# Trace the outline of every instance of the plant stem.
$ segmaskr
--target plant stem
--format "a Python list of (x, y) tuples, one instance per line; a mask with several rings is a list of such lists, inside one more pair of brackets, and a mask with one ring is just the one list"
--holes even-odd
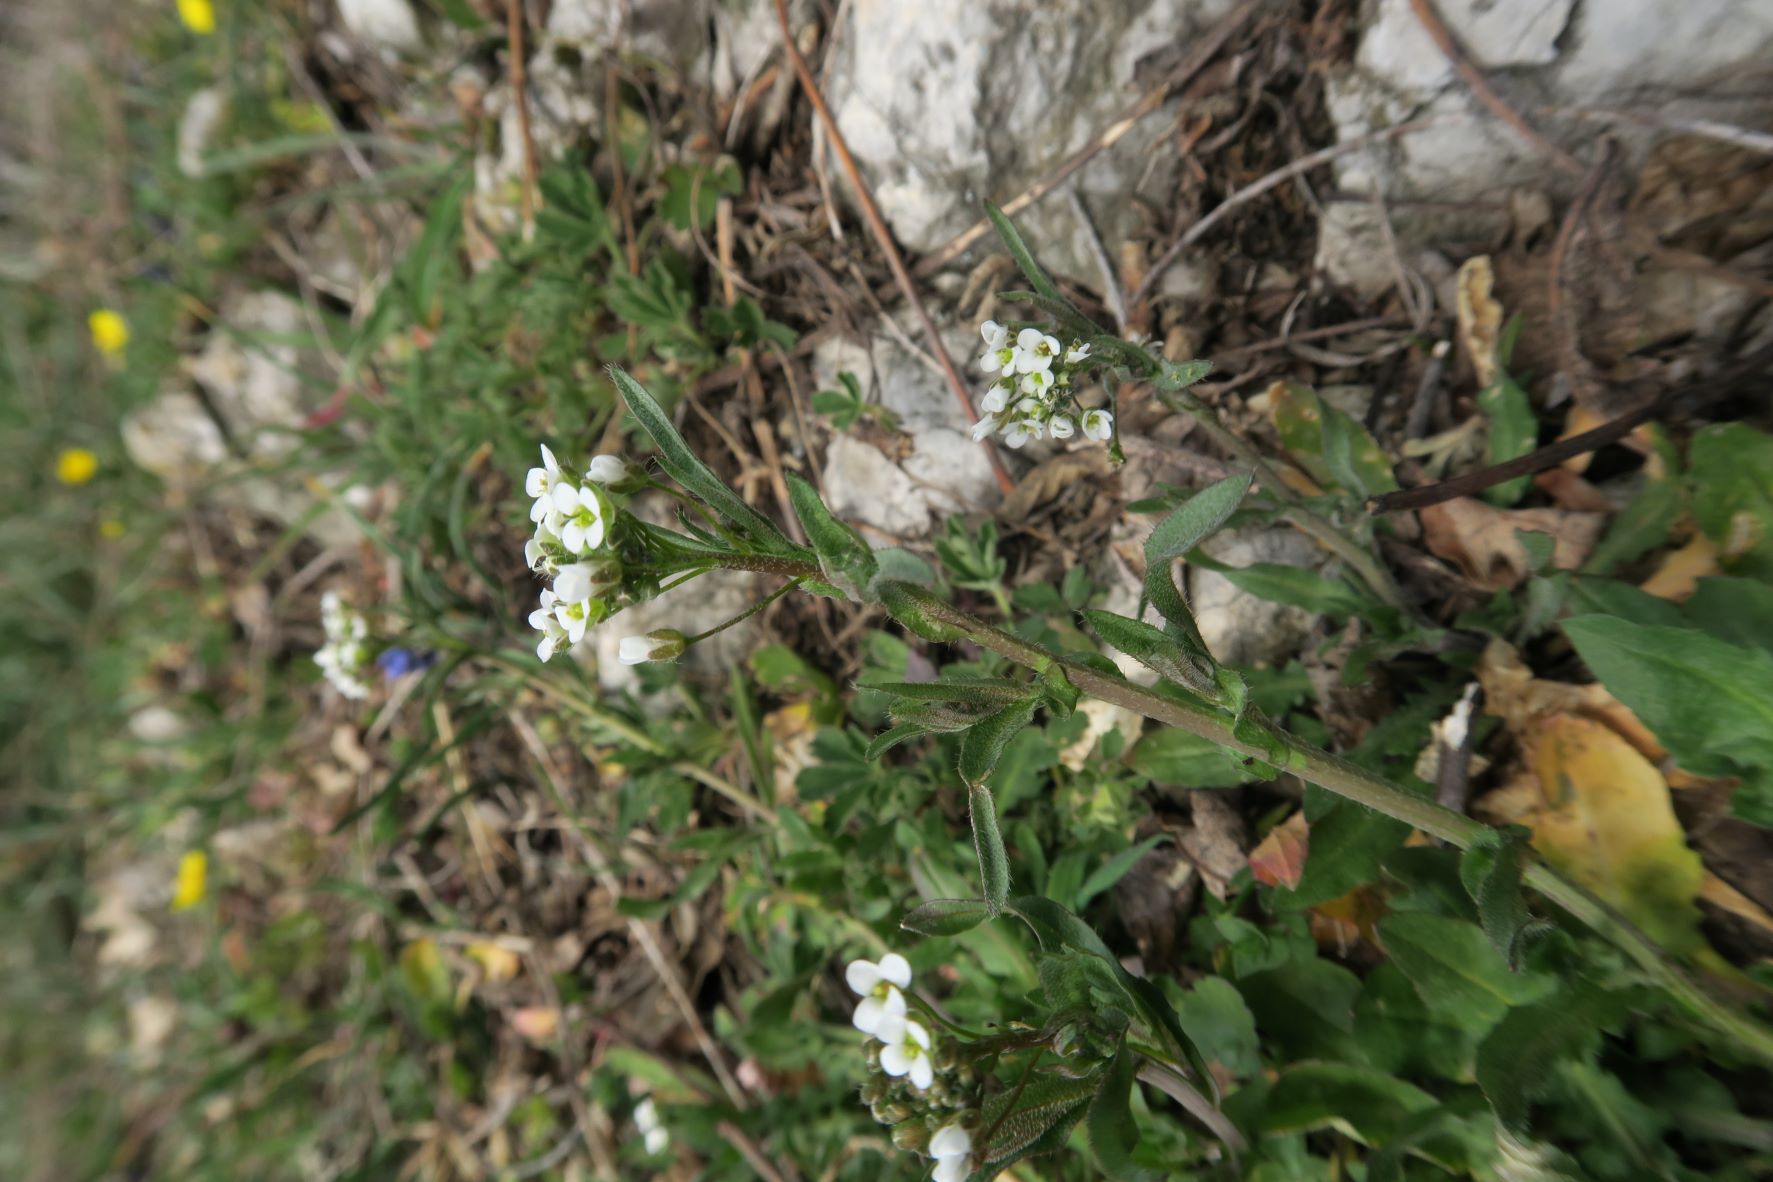
[[(1284, 767), (1305, 780), (1462, 849), (1470, 846), (1490, 827), (1404, 789), (1344, 759), (1310, 745), (1263, 718), (1246, 716), (1246, 728), (1252, 720), (1269, 743), (1254, 743), (1235, 737), (1231, 719), (1213, 706), (1170, 697), (1061, 658), (1065, 674), (1080, 691), (1257, 759), (1273, 761), (1277, 748), (1285, 752)], [(1766, 1063), (1773, 1064), (1773, 1030), (1715, 998), (1678, 967), (1658, 945), (1605, 902), (1542, 863), (1530, 863), (1523, 876), (1526, 883), (1564, 911), (1619, 947), (1696, 1017)], [(915, 604), (928, 618), (959, 632), (978, 645), (1016, 663), (1039, 670), (1056, 660), (1049, 651), (993, 626), (913, 584), (897, 584), (894, 591)]]

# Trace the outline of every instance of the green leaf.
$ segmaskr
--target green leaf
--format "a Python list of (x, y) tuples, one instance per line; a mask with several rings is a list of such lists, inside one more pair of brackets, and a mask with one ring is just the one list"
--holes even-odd
[(771, 523), (746, 504), (710, 469), (695, 455), (662, 408), (645, 389), (621, 368), (610, 366), (608, 372), (632, 414), (660, 450), (660, 464), (669, 475), (756, 544), (774, 553), (792, 552), (795, 548)]
[(1320, 400), (1322, 416), (1322, 441), (1324, 462), (1334, 482), (1342, 488), (1366, 499), (1399, 488), (1389, 460), (1366, 427), (1331, 404)]
[(1692, 624), (1729, 643), (1773, 650), (1773, 585), (1742, 578), (1709, 577), (1698, 580), (1696, 591), (1683, 606), (1685, 616)]
[(1565, 995), (1547, 1003), (1514, 1009), (1500, 1020), (1477, 1049), (1476, 1080), (1504, 1126), (1514, 1133), (1526, 1133), (1529, 1105), (1557, 1080), (1554, 1068), (1562, 1061), (1591, 1058), (1599, 1040), (1593, 1005), (1583, 1004), (1581, 994), (1574, 998)]
[(930, 682), (870, 681), (861, 682), (861, 687), (896, 698), (919, 701), (963, 703), (996, 709), (1008, 705), (1029, 702), (1029, 687), (1006, 679), (992, 678), (969, 679), (952, 677)]
[(1688, 495), (1680, 480), (1670, 477), (1650, 480), (1639, 493), (1613, 520), (1606, 534), (1581, 566), (1581, 574), (1606, 575), (1635, 560), (1652, 549), (1665, 543), (1673, 528), (1687, 508)]
[(1684, 769), (1712, 776), (1773, 768), (1773, 650), (1736, 645), (1696, 629), (1638, 625), (1623, 619), (1593, 615), (1566, 619), (1562, 628), (1581, 657), (1605, 687), (1644, 722)]
[(1481, 1033), (1470, 1029), (1468, 1024), (1430, 1010), (1409, 978), (1392, 962), (1387, 961), (1368, 972), (1355, 1005), (1355, 1034), (1363, 1061), (1382, 1070), (1412, 1077), (1438, 1077), (1457, 1082), (1469, 1082)]
[(1290, 1067), (1275, 1080), (1268, 1093), (1262, 1128), (1267, 1133), (1302, 1133), (1330, 1127), (1367, 1145), (1381, 1146), (1403, 1128), (1413, 1116), (1438, 1106), (1434, 1097), (1407, 1082), (1371, 1068), (1345, 1063), (1308, 1063)]
[(980, 1134), (983, 1140), (975, 1143), (974, 1152), (983, 1166), (974, 1176), (992, 1178), (1013, 1161), (1058, 1142), (1082, 1116), (1096, 1084), (1096, 1079), (1073, 1079), (1041, 1074), (1019, 1089), (1012, 1088), (986, 1100), (981, 1109)]
[(990, 914), (995, 915), (1003, 911), (1008, 895), (1010, 876), (1007, 854), (999, 828), (995, 801), (989, 788), (979, 781), (969, 787), (969, 813), (980, 870), (982, 893)]
[(1378, 880), (1380, 863), (1406, 840), (1411, 828), (1405, 823), (1313, 787), (1307, 790), (1306, 801), (1310, 827), (1309, 850), (1303, 875), (1296, 888), (1276, 888), (1273, 896), (1276, 907), (1295, 908), (1311, 907), (1339, 898), (1358, 887)]
[(1511, 972), (1477, 925), (1424, 912), (1391, 914), (1377, 924), (1381, 942), (1394, 963), (1408, 977), (1431, 1012), (1460, 1021), (1475, 1030), (1493, 1026), (1511, 1006), (1529, 1003), (1544, 996), (1554, 982), (1537, 974)]
[(1731, 556), (1726, 563), (1732, 569), (1762, 577), (1773, 577), (1773, 436), (1739, 422), (1704, 427), (1695, 433), (1689, 451), (1689, 471), (1693, 486), (1693, 513), (1704, 532)]
[(1265, 1043), (1280, 1048), (1289, 1058), (1360, 1058), (1360, 1051), (1353, 1037), (1355, 1004), (1362, 987), (1360, 979), (1337, 963), (1313, 957), (1288, 963), (1238, 979), (1238, 987), (1254, 1016)]
[(856, 530), (833, 516), (811, 483), (792, 471), (783, 474), (792, 507), (819, 559), (821, 570), (828, 581), (842, 589), (857, 601), (861, 601), (878, 568), (871, 549)]
[(994, 911), (981, 899), (938, 899), (929, 901), (907, 913), (900, 921), (901, 928), (927, 936), (953, 936), (969, 931), (992, 917)]
[(1237, 1077), (1250, 1078), (1262, 1070), (1254, 1016), (1236, 987), (1222, 977), (1208, 976), (1195, 981), (1177, 1007), (1178, 1022), (1206, 1059), (1217, 1062)]
[[(996, 204), (985, 202), (985, 214), (1004, 245), (1037, 294), (1045, 299), (1055, 301), (1070, 309), (1070, 305), (1035, 258), (1017, 228), (1007, 215)], [(1072, 315), (1082, 317), (1072, 309)]]
[(1214, 661), (1205, 649), (1197, 643), (1175, 636), (1144, 622), (1093, 608), (1082, 613), (1086, 622), (1106, 643), (1136, 660), (1158, 674), (1214, 700), (1220, 696)]
[(657, 207), (659, 214), (679, 230), (705, 229), (713, 223), (721, 196), (735, 196), (743, 191), (743, 179), (735, 162), (728, 158), (721, 158), (711, 166), (678, 163), (667, 166), (663, 174), (666, 190)]
[(1263, 599), (1338, 617), (1356, 616), (1369, 617), (1376, 609), (1383, 611), (1383, 605), (1356, 589), (1344, 580), (1327, 578), (1320, 570), (1277, 563), (1256, 563), (1241, 567), (1231, 567), (1196, 551), (1189, 559), (1193, 565), (1222, 574), (1237, 587)]
[[(1487, 464), (1494, 465), (1516, 459), (1533, 451), (1538, 443), (1538, 424), (1527, 392), (1504, 371), (1498, 374), (1497, 381), (1479, 394), (1477, 404), (1488, 420)], [(1493, 486), (1483, 492), (1484, 499), (1503, 507), (1514, 505), (1531, 485), (1531, 477), (1523, 476)]]
[(1251, 764), (1240, 755), (1207, 739), (1170, 726), (1147, 734), (1136, 743), (1130, 755), (1131, 768), (1158, 783), (1193, 788), (1230, 788), (1260, 778)]
[(1153, 386), (1162, 393), (1175, 393), (1201, 381), (1213, 371), (1213, 362), (1203, 359), (1197, 359), (1184, 362), (1174, 362), (1160, 358), (1158, 372), (1153, 379)]
[(1222, 479), (1202, 490), (1165, 517), (1152, 531), (1145, 544), (1144, 552), (1147, 564), (1168, 561), (1185, 555), (1221, 527), (1247, 496), (1252, 477), (1248, 472)]
[(1088, 1110), (1087, 1128), (1091, 1145), (1098, 1163), (1106, 1176), (1119, 1182), (1157, 1182), (1163, 1175), (1135, 1164), (1133, 1156), (1140, 1139), (1139, 1129), (1131, 1114), (1129, 1097), (1136, 1076), (1133, 1057), (1123, 1045), (1103, 1073), (1097, 1093)]
[(1529, 831), (1517, 826), (1507, 830), (1489, 828), (1480, 832), (1473, 844), (1465, 850), (1460, 863), (1461, 881), (1477, 905), (1482, 930), (1493, 946), (1504, 958), (1510, 971), (1518, 967), (1521, 939), (1529, 918), (1522, 892), (1522, 875)]
[(912, 633), (927, 640), (945, 642), (958, 639), (961, 635), (957, 629), (931, 615), (920, 588), (896, 579), (877, 578), (870, 589), (871, 598), (877, 599), (894, 619)]
[(889, 547), (872, 552), (878, 569), (879, 577), (907, 582), (926, 587), (933, 586), (936, 580), (935, 572), (923, 559), (909, 551), (898, 547)]
[(984, 783), (995, 767), (1010, 739), (1029, 723), (1038, 702), (1033, 699), (1025, 699), (1006, 706), (986, 716), (969, 728), (961, 748), (958, 770), (963, 781), (970, 786)]
[(910, 740), (929, 733), (929, 728), (917, 722), (906, 722), (895, 725), (878, 735), (869, 743), (864, 752), (864, 759), (873, 763), (892, 748)]
[(1052, 900), (1038, 896), (1021, 896), (1007, 902), (1006, 909), (1020, 918), (1033, 930), (1043, 949), (1050, 950), (1073, 948), (1118, 963), (1096, 932), (1069, 910)]
[(1121, 851), (1106, 861), (1088, 876), (1075, 893), (1073, 903), (1076, 908), (1082, 909), (1099, 894), (1111, 888), (1130, 871), (1134, 864), (1150, 850), (1170, 838), (1168, 834), (1159, 833)]

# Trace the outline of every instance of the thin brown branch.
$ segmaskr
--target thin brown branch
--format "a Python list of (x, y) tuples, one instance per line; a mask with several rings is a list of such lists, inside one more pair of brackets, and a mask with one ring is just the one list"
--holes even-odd
[[(1054, 190), (1101, 152), (1120, 140), (1147, 116), (1158, 110), (1174, 91), (1187, 82), (1207, 64), (1266, 0), (1246, 0), (1194, 43), (1187, 57), (1157, 85), (1143, 94), (1116, 119), (1047, 175), (1001, 206), (1005, 216), (1013, 217)], [(919, 261), (913, 272), (922, 278), (939, 271), (992, 231), (990, 221), (982, 219)]]
[[(879, 244), (903, 296), (914, 310), (922, 324), (930, 343), (969, 422), (978, 418), (972, 399), (943, 341), (940, 332), (916, 288), (881, 213), (794, 38), (785, 0), (774, 0), (787, 55), (806, 94), (828, 134), (832, 146), (852, 186), (873, 236)], [(990, 439), (981, 440), (1000, 489), (1007, 495), (1015, 486)]]
[(1521, 114), (1500, 97), (1484, 75), (1469, 59), (1434, 7), (1432, 0), (1409, 0), (1410, 6), (1418, 21), (1477, 99), (1527, 143), (1566, 172), (1581, 173), (1583, 168), (1581, 164), (1534, 129)]
[(533, 236), (537, 181), (537, 163), (527, 95), (526, 62), (522, 0), (506, 0), (506, 8), (510, 86), (517, 112), (522, 151), (522, 182), (520, 196), (520, 209), (523, 235), (526, 241)]
[(1164, 272), (1183, 252), (1232, 211), (1296, 176), (1316, 168), (1335, 158), (1377, 143), (1454, 121), (1450, 116), (1415, 120), (1374, 131), (1350, 140), (1329, 146), (1273, 171), (1232, 194), (1188, 229), (1154, 264), (1129, 299), (1129, 305), (1138, 305), (1147, 297)]

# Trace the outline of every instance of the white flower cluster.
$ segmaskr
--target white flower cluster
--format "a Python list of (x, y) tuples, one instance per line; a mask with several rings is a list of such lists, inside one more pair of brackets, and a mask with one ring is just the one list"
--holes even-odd
[(999, 433), (1007, 447), (1019, 448), (1031, 440), (1070, 438), (1080, 430), (1091, 440), (1106, 441), (1112, 436), (1113, 415), (1105, 409), (1083, 409), (1077, 404), (1073, 379), (1090, 357), (1090, 345), (1075, 341), (1066, 349), (1057, 338), (1033, 328), (1022, 329), (1011, 342), (1010, 328), (988, 319), (980, 328), (987, 349), (978, 363), (985, 373), (996, 377), (980, 404), (986, 415), (971, 429), (975, 442)]
[(533, 498), (530, 516), (536, 531), (525, 547), (525, 557), (530, 569), (554, 580), (540, 595), (540, 606), (529, 617), (530, 625), (543, 635), (536, 652), (544, 662), (561, 649), (580, 643), (588, 627), (609, 613), (602, 596), (620, 585), (621, 564), (606, 545), (616, 512), (606, 487), (628, 479), (630, 468), (616, 456), (596, 455), (581, 478), (564, 470), (548, 447), (541, 446), (542, 466), (527, 471), (525, 492)]
[(950, 1123), (941, 1128), (933, 1135), (929, 1144), (929, 1152), (936, 1162), (932, 1177), (934, 1182), (961, 1182), (969, 1175), (972, 1140), (967, 1130), (957, 1123)]
[(656, 1155), (664, 1151), (670, 1143), (669, 1134), (660, 1121), (653, 1099), (649, 1096), (643, 1099), (636, 1105), (633, 1115), (635, 1126), (641, 1134), (646, 1152), (651, 1155)]
[(880, 1053), (880, 1066), (890, 1076), (907, 1078), (916, 1089), (928, 1089), (934, 1081), (934, 1066), (930, 1056), (932, 1041), (927, 1028), (909, 1016), (903, 991), (910, 986), (911, 973), (908, 961), (898, 953), (888, 953), (878, 962), (857, 959), (846, 966), (846, 980), (852, 990), (862, 997), (852, 1017), (852, 1025), (884, 1044)]
[(346, 605), (336, 590), (323, 593), (321, 601), (321, 619), (326, 639), (313, 658), (330, 684), (346, 699), (363, 699), (369, 695), (370, 687), (361, 675), (369, 662), (367, 622), (362, 615)]

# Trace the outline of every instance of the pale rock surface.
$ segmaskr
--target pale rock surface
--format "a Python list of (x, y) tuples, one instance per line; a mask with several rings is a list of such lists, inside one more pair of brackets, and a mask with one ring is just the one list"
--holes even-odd
[[(1000, 497), (986, 454), (970, 437), (970, 425), (946, 380), (881, 327), (875, 326), (863, 341), (832, 340), (814, 352), (813, 373), (821, 388), (836, 388), (840, 372), (854, 373), (866, 398), (893, 412), (898, 428), (910, 437), (911, 451), (897, 464), (874, 446), (843, 434), (833, 437), (825, 461), (825, 487), (835, 512), (899, 537), (924, 537), (949, 514), (976, 512), (994, 505)], [(981, 376), (971, 364), (983, 347), (976, 333), (954, 327), (944, 333), (944, 341), (966, 379)], [(986, 383), (980, 380), (971, 391), (977, 399)]]
[[(1302, 608), (1266, 601), (1236, 587), (1225, 575), (1196, 567), (1188, 569), (1188, 594), (1201, 635), (1211, 653), (1222, 662), (1243, 665), (1274, 661), (1295, 652), (1309, 636), (1315, 617)], [(1201, 545), (1204, 552), (1228, 566), (1241, 567), (1256, 563), (1277, 563), (1312, 568), (1322, 565), (1324, 555), (1315, 544), (1298, 532), (1280, 527), (1233, 530), (1215, 535)]]
[(339, 16), (347, 32), (356, 40), (373, 48), (398, 54), (411, 53), (423, 47), (422, 34), (412, 6), (407, 0), (337, 0)]
[[(933, 0), (854, 0), (835, 44), (828, 95), (835, 116), (898, 240), (914, 251), (931, 250), (978, 219), (983, 199), (1006, 202), (1104, 129), (1142, 90), (1134, 67), (1153, 51), (1183, 49), (1188, 39), (1230, 9), (1230, 0), (981, 0), (959, 5)], [(1139, 199), (1164, 200), (1175, 168), (1175, 153), (1161, 148), (1169, 123), (1155, 114), (1080, 171), (1074, 181), (1102, 237), (1111, 247), (1134, 229)], [(1084, 237), (1068, 202), (1053, 197), (1017, 219), (1040, 259), (1057, 272), (1098, 280)]]
[[(595, 659), (597, 679), (604, 690), (616, 694), (639, 689), (638, 667), (620, 664), (618, 653), (621, 638), (669, 627), (689, 635), (709, 630), (737, 616), (775, 588), (776, 583), (748, 572), (715, 570), (656, 598), (628, 608), (590, 633), (571, 653), (578, 660)], [(755, 616), (689, 648), (679, 661), (690, 671), (703, 674), (723, 674), (745, 661), (761, 636)]]

